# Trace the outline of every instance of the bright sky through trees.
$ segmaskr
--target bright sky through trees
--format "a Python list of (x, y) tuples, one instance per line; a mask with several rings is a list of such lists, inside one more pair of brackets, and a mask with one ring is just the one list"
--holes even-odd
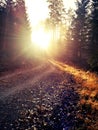
[[(32, 29), (32, 34), (31, 38), (33, 43), (36, 43), (34, 44), (38, 46), (42, 49), (46, 49), (44, 50), (48, 49), (50, 43), (50, 39), (51, 39), (50, 33), (46, 33), (43, 29), (42, 31), (42, 26), (44, 26), (40, 23), (43, 21), (47, 18), (49, 17), (49, 12), (48, 5), (49, 3), (45, 1), (47, 0), (25, 0), (27, 9), (27, 11), (30, 21)], [(64, 4), (66, 9), (73, 8), (75, 8), (75, 4), (74, 0), (64, 0)]]
[(26, 2), (27, 9), (30, 20), (32, 26), (36, 26), (39, 22), (46, 19), (48, 15), (48, 4), (43, 0), (25, 0)]
[[(48, 16), (49, 15), (48, 4), (46, 1), (47, 0), (25, 0), (26, 4), (29, 17), (30, 21), (32, 26), (36, 26), (39, 22), (45, 20)], [(73, 8), (74, 10), (75, 6), (75, 0), (64, 0), (64, 4), (66, 9)]]

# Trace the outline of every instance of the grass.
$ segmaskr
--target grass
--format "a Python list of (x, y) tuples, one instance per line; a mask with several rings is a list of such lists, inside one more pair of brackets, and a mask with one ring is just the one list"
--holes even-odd
[(87, 104), (91, 105), (92, 108), (98, 110), (98, 75), (94, 73), (87, 71), (87, 72), (81, 69), (79, 69), (73, 66), (71, 66), (67, 64), (53, 60), (50, 60), (50, 62), (63, 71), (65, 71), (69, 73), (74, 76), (75, 82), (81, 86), (78, 90), (79, 95), (80, 93), (80, 98), (81, 98), (80, 102), (83, 106), (83, 104)]

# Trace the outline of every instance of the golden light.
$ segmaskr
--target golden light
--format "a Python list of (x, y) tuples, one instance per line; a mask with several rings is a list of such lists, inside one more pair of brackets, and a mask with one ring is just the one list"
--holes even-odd
[[(77, 90), (77, 91), (81, 97), (80, 99), (80, 103), (83, 105), (84, 104), (88, 104), (94, 109), (98, 110), (98, 106), (97, 97), (96, 100), (93, 100), (96, 96), (98, 93), (98, 75), (94, 73), (88, 71), (88, 72), (78, 68), (76, 68), (73, 66), (66, 64), (62, 62), (60, 62), (52, 59), (47, 61), (49, 61), (49, 62), (61, 70), (67, 72), (72, 75), (73, 75), (73, 79), (75, 82), (76, 83), (80, 85), (80, 86)], [(65, 81), (61, 82), (64, 83), (66, 84), (66, 78)], [(88, 101), (86, 98), (84, 97), (88, 97)]]
[(43, 28), (40, 28), (36, 29), (36, 30), (32, 32), (32, 38), (31, 36), (32, 40), (32, 44), (33, 43), (40, 48), (44, 50), (47, 50), (49, 47), (50, 42), (51, 38), (51, 34), (48, 32), (46, 32)]
[(38, 25), (40, 22), (45, 20), (48, 16), (49, 12), (48, 7), (48, 3), (44, 0), (25, 0), (26, 6), (27, 7), (27, 11), (29, 18), (32, 28)]
[[(49, 11), (48, 7), (49, 3), (48, 4), (47, 0), (25, 0), (26, 5), (27, 9), (27, 12), (29, 16), (29, 21), (30, 19), (31, 26), (37, 26), (35, 25), (39, 24), (39, 22), (45, 20), (49, 15)], [(70, 8), (75, 9), (75, 4), (76, 0), (70, 0), (66, 1), (68, 0), (63, 0), (65, 8), (68, 10)]]
[[(44, 30), (44, 25), (43, 27), (40, 23), (46, 20), (49, 16), (49, 11), (48, 7), (49, 3), (48, 4), (47, 0), (25, 0), (26, 5), (27, 9), (28, 17), (29, 18), (32, 29), (32, 37), (31, 35), (32, 43), (33, 43), (38, 47), (42, 49), (47, 50), (49, 48), (49, 44), (52, 36), (52, 34), (50, 35), (49, 31), (48, 33), (49, 29), (47, 32)], [(71, 0), (67, 1), (68, 0), (63, 0), (65, 8), (67, 9), (71, 7), (74, 8), (74, 4), (75, 0)], [(57, 31), (56, 33), (55, 40), (57, 40), (58, 36), (56, 35), (59, 35)]]

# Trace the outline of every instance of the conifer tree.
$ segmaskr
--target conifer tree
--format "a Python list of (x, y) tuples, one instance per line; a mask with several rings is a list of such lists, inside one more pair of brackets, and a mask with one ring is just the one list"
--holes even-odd
[(49, 4), (50, 13), (49, 11), (50, 17), (50, 21), (51, 27), (53, 30), (53, 41), (55, 41), (56, 35), (59, 35), (60, 38), (61, 34), (61, 28), (65, 20), (65, 10), (63, 2), (63, 0), (55, 0), (57, 1), (53, 0), (47, 0)]
[(2, 40), (2, 49), (13, 57), (14, 54), (14, 57), (18, 57), (15, 55), (19, 55), (17, 54), (24, 52), (22, 51), (27, 50), (24, 48), (28, 48), (28, 47), (30, 43), (30, 36), (31, 32), (30, 25), (26, 11), (25, 1), (23, 0), (4, 0), (0, 2), (0, 17), (2, 20), (0, 22), (0, 40)]
[(4, 26), (5, 28), (5, 24), (6, 12), (6, 6), (4, 2), (5, 1), (0, 1), (0, 53), (3, 49), (4, 42), (5, 34), (5, 29)]
[(78, 0), (76, 4), (77, 6), (77, 8), (75, 12), (76, 12), (76, 18), (74, 20), (73, 25), (74, 23), (73, 28), (73, 32), (74, 46), (74, 56), (76, 59), (80, 59), (81, 61), (82, 55), (82, 49), (83, 49), (85, 45), (85, 42), (86, 38), (85, 40), (86, 36), (85, 38), (86, 33), (84, 32), (87, 32), (87, 28), (84, 27), (86, 27), (87, 9), (89, 1), (87, 0), (80, 0), (82, 1)]
[(92, 0), (92, 4), (91, 7), (92, 5), (91, 19), (91, 35), (90, 50), (90, 55), (89, 62), (92, 68), (98, 68), (98, 0)]

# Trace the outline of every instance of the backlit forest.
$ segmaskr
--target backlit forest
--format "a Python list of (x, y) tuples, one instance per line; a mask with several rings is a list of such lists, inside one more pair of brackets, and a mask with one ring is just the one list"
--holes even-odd
[[(71, 9), (67, 10), (65, 8), (62, 0), (58, 0), (54, 2), (54, 0), (47, 0), (49, 7), (48, 5), (49, 11), (49, 17), (42, 23), (45, 29), (49, 31), (51, 31), (51, 39), (50, 43), (51, 49), (46, 52), (45, 53), (41, 51), (40, 53), (44, 53), (40, 56), (45, 57), (56, 58), (60, 60), (69, 62), (94, 71), (98, 71), (98, 1), (96, 0), (77, 0), (75, 4), (76, 4), (76, 6), (75, 10)], [(39, 55), (36, 53), (34, 53), (35, 47), (32, 42), (31, 39), (32, 32), (33, 28), (31, 28), (28, 12), (27, 14), (27, 8), (24, 0), (0, 0), (0, 71), (5, 66), (9, 67), (10, 66), (14, 65), (16, 66), (24, 63), (33, 62), (35, 58), (35, 55)], [(39, 38), (39, 34), (37, 37)], [(35, 14), (36, 16), (36, 11)]]

